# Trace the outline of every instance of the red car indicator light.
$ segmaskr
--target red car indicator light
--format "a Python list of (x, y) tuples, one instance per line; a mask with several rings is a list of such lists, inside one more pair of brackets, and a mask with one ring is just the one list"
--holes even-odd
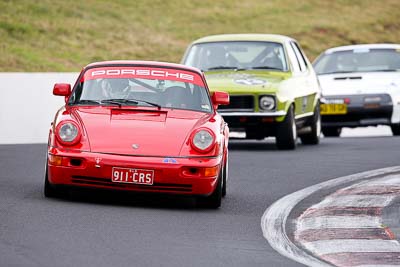
[(60, 166), (62, 165), (62, 159), (64, 159), (60, 156), (58, 156), (50, 154), (48, 156), (48, 160), (51, 165)]
[(79, 167), (77, 168), (84, 166), (85, 163), (83, 159), (77, 158), (64, 157), (56, 155), (50, 154), (49, 152), (48, 157), (48, 163), (51, 165), (56, 166), (75, 167)]
[(217, 166), (209, 167), (183, 167), (181, 170), (181, 175), (184, 177), (194, 177), (205, 178), (214, 177), (218, 176), (220, 168), (218, 164)]
[(351, 100), (350, 102), (350, 98), (344, 98), (344, 103), (346, 104), (350, 104)]
[(219, 166), (216, 166), (212, 167), (204, 168), (204, 176), (209, 177), (214, 177), (218, 175), (219, 171)]

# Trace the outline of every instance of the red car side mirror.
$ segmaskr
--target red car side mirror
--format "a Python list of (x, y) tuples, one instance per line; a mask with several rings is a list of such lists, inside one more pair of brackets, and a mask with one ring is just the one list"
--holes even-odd
[(53, 90), (53, 94), (59, 96), (66, 96), (66, 97), (70, 95), (71, 93), (71, 86), (70, 84), (62, 83), (56, 83), (54, 86)]
[(68, 98), (71, 93), (71, 86), (70, 84), (62, 83), (56, 83), (53, 88), (53, 95), (62, 96), (66, 97), (65, 98), (65, 102), (67, 102)]
[(217, 91), (213, 93), (212, 98), (213, 105), (214, 105), (216, 109), (218, 106), (219, 105), (228, 105), (230, 102), (229, 94), (226, 92)]

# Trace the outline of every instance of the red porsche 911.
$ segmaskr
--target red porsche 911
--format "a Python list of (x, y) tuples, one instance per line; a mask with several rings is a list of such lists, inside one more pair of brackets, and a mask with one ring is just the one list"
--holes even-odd
[(144, 192), (179, 194), (195, 196), (208, 207), (217, 208), (221, 205), (221, 199), (226, 193), (226, 185), (228, 177), (228, 147), (229, 129), (221, 116), (216, 112), (218, 105), (225, 105), (229, 103), (229, 94), (222, 92), (214, 92), (211, 96), (203, 73), (197, 69), (177, 64), (145, 61), (107, 61), (90, 64), (82, 70), (72, 90), (70, 84), (59, 83), (54, 85), (53, 94), (65, 97), (66, 104), (56, 114), (49, 133), (48, 149), (45, 176), (44, 193), (46, 197), (58, 197), (71, 187), (86, 187)]

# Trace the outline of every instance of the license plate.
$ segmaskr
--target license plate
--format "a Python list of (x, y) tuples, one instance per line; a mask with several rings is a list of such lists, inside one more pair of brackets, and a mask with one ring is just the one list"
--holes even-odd
[(127, 168), (113, 167), (112, 172), (112, 182), (125, 183), (135, 184), (146, 185), (152, 185), (154, 181), (154, 170), (139, 169), (131, 168)]
[(345, 104), (321, 104), (320, 107), (320, 112), (322, 115), (343, 114), (347, 114), (347, 105)]

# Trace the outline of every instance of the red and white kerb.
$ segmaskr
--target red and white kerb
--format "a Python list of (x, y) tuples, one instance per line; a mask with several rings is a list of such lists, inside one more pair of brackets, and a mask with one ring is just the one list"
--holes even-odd
[(87, 70), (82, 78), (81, 82), (83, 81), (96, 79), (103, 78), (133, 78), (154, 79), (171, 80), (173, 81), (186, 82), (201, 86), (204, 86), (201, 76), (193, 72), (181, 70), (167, 68), (147, 67), (104, 67), (100, 68), (95, 68)]

